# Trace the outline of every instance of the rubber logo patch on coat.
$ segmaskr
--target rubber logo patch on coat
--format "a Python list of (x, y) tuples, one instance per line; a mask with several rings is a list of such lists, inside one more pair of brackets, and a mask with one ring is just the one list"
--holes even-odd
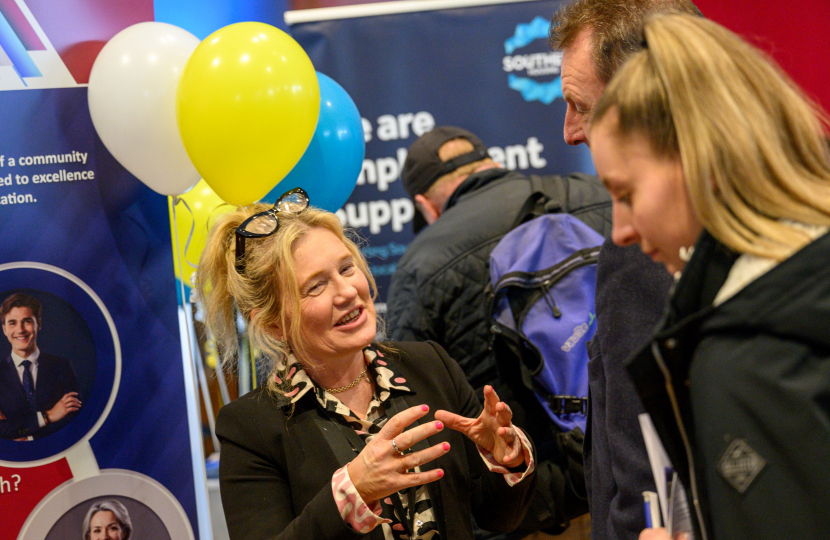
[(718, 472), (739, 492), (743, 494), (766, 464), (766, 460), (761, 457), (744, 439), (734, 439), (721, 457), (718, 464)]

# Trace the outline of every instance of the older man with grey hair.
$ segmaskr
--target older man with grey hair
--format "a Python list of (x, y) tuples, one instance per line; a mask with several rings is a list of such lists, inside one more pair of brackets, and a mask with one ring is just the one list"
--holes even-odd
[[(596, 304), (598, 325), (596, 336), (589, 344), (589, 420), (583, 448), (585, 473), (592, 524), (591, 532), (593, 540), (614, 540), (635, 539), (646, 525), (642, 491), (655, 491), (655, 485), (638, 419), (644, 409), (623, 365), (624, 361), (649, 338), (664, 309), (672, 279), (663, 267), (653, 262), (641, 252), (638, 246), (618, 247), (609, 238), (602, 247), (597, 270)], [(671, 11), (700, 15), (700, 11), (688, 0), (578, 0), (565, 6), (553, 18), (550, 35), (552, 47), (563, 50), (561, 70), (562, 89), (567, 108), (563, 133), (565, 141), (570, 145), (590, 144), (591, 113), (613, 75), (631, 53), (640, 48), (642, 23), (651, 13)], [(614, 237), (632, 233), (614, 224)]]

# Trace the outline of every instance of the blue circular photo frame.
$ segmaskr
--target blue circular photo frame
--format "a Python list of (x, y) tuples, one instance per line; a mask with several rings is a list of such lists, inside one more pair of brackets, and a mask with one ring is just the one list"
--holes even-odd
[[(58, 300), (52, 305), (66, 304), (65, 313), (75, 314), (82, 319), (71, 324), (77, 331), (77, 339), (69, 340), (69, 347), (76, 346), (82, 349), (81, 354), (94, 354), (94, 362), (88, 362), (80, 383), (82, 394), (87, 394), (77, 415), (61, 429), (42, 438), (24, 441), (0, 439), (0, 462), (29, 463), (52, 461), (80, 442), (88, 441), (103, 423), (111, 409), (117, 393), (121, 374), (121, 350), (117, 332), (111, 315), (97, 294), (85, 283), (76, 276), (58, 267), (34, 262), (16, 262), (0, 265), (0, 300), (15, 292), (25, 292), (37, 297)], [(61, 323), (45, 312), (43, 317), (45, 329)], [(57, 351), (61, 356), (73, 356)]]

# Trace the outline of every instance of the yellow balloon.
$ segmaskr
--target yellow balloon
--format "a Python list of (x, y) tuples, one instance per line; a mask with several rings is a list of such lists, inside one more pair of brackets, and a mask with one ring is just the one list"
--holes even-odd
[(224, 201), (237, 205), (246, 205), (261, 199), (293, 168), (303, 155), (315, 131), (320, 107), (319, 88), (315, 70), (309, 58), (296, 41), (276, 27), (256, 22), (242, 22), (221, 28), (203, 40), (187, 62), (177, 89), (177, 118), (180, 134), (188, 155), (202, 177)]
[(169, 197), (170, 222), (174, 255), (174, 264), (176, 277), (182, 280), (188, 286), (192, 286), (192, 276), (196, 270), (200, 257), (205, 247), (208, 233), (218, 217), (234, 209), (232, 205), (228, 204), (217, 195), (206, 182), (203, 178), (189, 191), (178, 197), (178, 201), (173, 197)]

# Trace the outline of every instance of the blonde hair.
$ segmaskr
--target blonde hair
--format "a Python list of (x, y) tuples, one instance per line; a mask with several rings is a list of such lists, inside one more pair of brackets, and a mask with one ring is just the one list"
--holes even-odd
[[(247, 322), (251, 346), (260, 351), (269, 373), (268, 389), (279, 394), (289, 390), (289, 381), (280, 376), (281, 383), (277, 383), (275, 377), (285, 365), (285, 359), (292, 349), (302, 355), (305, 345), (300, 329), (301, 323), (300, 293), (294, 265), (293, 249), (297, 242), (315, 227), (327, 229), (340, 239), (352, 255), (357, 266), (367, 278), (374, 299), (377, 293), (376, 285), (367, 264), (356, 243), (350, 237), (354, 233), (344, 230), (339, 219), (332, 213), (311, 207), (298, 214), (278, 213), (279, 228), (275, 234), (264, 238), (246, 239), (243, 273), (236, 272), (235, 233), (238, 226), (251, 215), (267, 210), (271, 205), (257, 203), (226, 214), (220, 218), (212, 228), (200, 260), (197, 275), (197, 287), (205, 309), (207, 326), (214, 337), (224, 366), (230, 367), (238, 355), (237, 310)], [(280, 340), (275, 332), (277, 328), (283, 329), (285, 340)], [(309, 364), (313, 359), (304, 358)]]
[(830, 225), (830, 162), (822, 125), (827, 125), (826, 117), (772, 61), (742, 39), (714, 22), (684, 15), (654, 15), (644, 26), (645, 49), (633, 55), (614, 77), (594, 111), (594, 127), (611, 111), (617, 112), (619, 136), (644, 135), (659, 156), (680, 157), (692, 206), (705, 229), (732, 250), (781, 261), (811, 240), (805, 232), (786, 224), (786, 220), (813, 225)]

